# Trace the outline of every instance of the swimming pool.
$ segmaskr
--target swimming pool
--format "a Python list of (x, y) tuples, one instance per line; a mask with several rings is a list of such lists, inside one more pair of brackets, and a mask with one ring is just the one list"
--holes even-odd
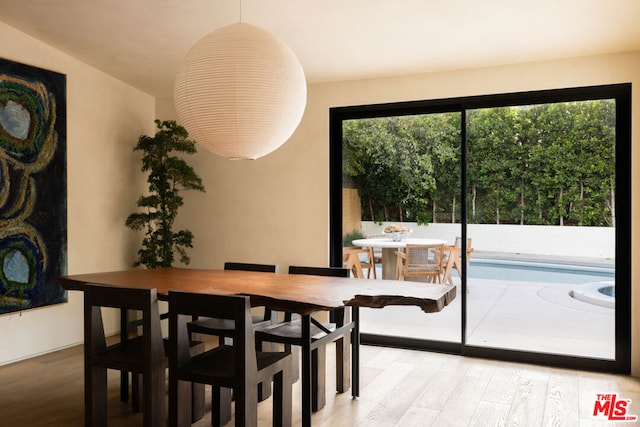
[(570, 284), (575, 285), (569, 293), (571, 297), (584, 302), (610, 308), (615, 308), (615, 271), (613, 267), (606, 267), (583, 265), (577, 265), (511, 260), (481, 259), (472, 259), (467, 274), (469, 279), (507, 280), (540, 283), (547, 283)]
[(551, 283), (576, 284), (614, 280), (615, 272), (614, 267), (606, 267), (582, 265), (575, 265), (513, 260), (472, 258), (467, 272), (468, 278), (504, 280)]

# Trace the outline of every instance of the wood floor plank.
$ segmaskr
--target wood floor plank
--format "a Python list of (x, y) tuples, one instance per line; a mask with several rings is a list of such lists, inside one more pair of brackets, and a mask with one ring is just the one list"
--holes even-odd
[(443, 427), (452, 426), (466, 426), (470, 424), (476, 412), (482, 396), (488, 384), (490, 378), (466, 375), (460, 379), (449, 398), (434, 421), (434, 425)]
[(509, 364), (502, 364), (497, 366), (493, 376), (492, 376), (482, 397), (482, 401), (489, 403), (502, 404), (510, 406), (514, 397), (518, 386), (522, 380), (520, 369)]
[(521, 426), (525, 427), (539, 425), (544, 416), (544, 406), (546, 402), (546, 395), (549, 381), (541, 379), (522, 377), (522, 381), (518, 384), (511, 407), (507, 421), (507, 425), (515, 427)]
[(579, 427), (579, 422), (578, 379), (574, 373), (564, 373), (558, 372), (550, 375), (545, 406), (544, 419), (543, 425), (551, 427)]
[(434, 422), (439, 413), (439, 411), (429, 409), (413, 407), (413, 406), (407, 410), (403, 416), (396, 425), (399, 426), (416, 427), (429, 426), (433, 425)]
[(473, 416), (468, 424), (469, 427), (484, 427), (488, 426), (503, 427), (507, 426), (506, 422), (507, 420), (510, 408), (510, 404), (492, 402), (483, 400), (479, 403)]
[[(338, 394), (328, 392), (327, 406), (312, 415), (313, 427), (371, 427), (522, 426), (597, 426), (634, 425), (610, 422), (592, 415), (597, 393), (617, 393), (621, 398), (632, 399), (629, 414), (640, 415), (640, 378), (493, 361), (434, 353), (378, 347), (362, 346), (360, 398), (353, 400), (350, 392)], [(82, 346), (71, 348), (0, 367), (0, 425), (27, 427), (81, 426), (83, 422), (83, 359)], [(142, 415), (132, 413), (130, 405), (119, 402), (119, 373), (109, 370), (108, 413), (110, 427), (136, 427), (142, 425)], [(259, 404), (259, 426), (271, 426), (271, 400)], [(293, 387), (293, 425), (300, 425), (300, 382)], [(330, 346), (327, 352), (328, 367), (327, 390), (335, 390), (335, 380), (333, 371), (334, 349)], [(207, 390), (207, 413), (203, 419), (195, 423), (195, 427), (210, 427), (210, 394)], [(226, 427), (233, 426), (234, 418)]]
[(405, 377), (391, 390), (387, 392), (385, 396), (367, 417), (382, 421), (398, 423), (403, 417), (408, 410), (421, 395), (424, 391), (425, 387), (430, 387), (430, 383), (438, 374), (444, 364), (446, 359), (441, 358), (438, 363), (433, 363), (433, 358), (424, 358), (415, 358), (412, 364), (406, 364), (412, 367)]
[(464, 377), (465, 372), (470, 365), (462, 356), (451, 356), (447, 363), (442, 364), (436, 376), (427, 384), (423, 393), (419, 396), (414, 405), (420, 408), (432, 409), (440, 411), (447, 401), (460, 380)]

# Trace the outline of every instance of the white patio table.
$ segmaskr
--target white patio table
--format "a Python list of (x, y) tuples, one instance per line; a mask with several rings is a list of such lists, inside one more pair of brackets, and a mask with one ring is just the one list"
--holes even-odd
[(390, 238), (368, 238), (366, 239), (356, 239), (352, 241), (352, 245), (367, 248), (372, 247), (374, 248), (382, 248), (382, 278), (388, 280), (395, 280), (396, 266), (396, 257), (395, 253), (398, 248), (405, 248), (407, 244), (418, 244), (422, 245), (435, 244), (446, 244), (446, 241), (441, 239), (419, 238), (409, 238), (399, 241), (395, 241)]

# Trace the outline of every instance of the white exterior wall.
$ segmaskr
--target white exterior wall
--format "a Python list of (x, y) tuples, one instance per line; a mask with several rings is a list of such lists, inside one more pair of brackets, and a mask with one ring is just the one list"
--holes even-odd
[[(466, 236), (472, 239), (472, 246), (476, 251), (491, 252), (517, 253), (546, 256), (559, 256), (582, 257), (604, 259), (615, 259), (615, 227), (597, 227), (516, 225), (469, 224)], [(453, 243), (455, 237), (461, 234), (461, 224), (449, 224), (439, 223), (426, 226), (419, 226), (415, 223), (400, 223), (413, 230), (411, 237), (423, 238), (438, 238)], [(379, 224), (363, 221), (362, 226), (363, 234), (380, 234), (388, 223)]]

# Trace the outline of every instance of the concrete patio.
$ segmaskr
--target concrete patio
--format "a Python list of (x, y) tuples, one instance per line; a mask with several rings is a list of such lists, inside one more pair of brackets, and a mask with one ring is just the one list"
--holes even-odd
[[(575, 285), (569, 284), (530, 282), (507, 280), (469, 279), (467, 298), (467, 334), (466, 343), (470, 345), (607, 359), (613, 359), (615, 351), (614, 309), (592, 304), (573, 298), (569, 293)], [(427, 315), (414, 307), (387, 307), (383, 309), (361, 309), (361, 332), (368, 333), (453, 342), (461, 342), (461, 301), (460, 280), (456, 277), (454, 281), (458, 287), (457, 298), (441, 312)]]

